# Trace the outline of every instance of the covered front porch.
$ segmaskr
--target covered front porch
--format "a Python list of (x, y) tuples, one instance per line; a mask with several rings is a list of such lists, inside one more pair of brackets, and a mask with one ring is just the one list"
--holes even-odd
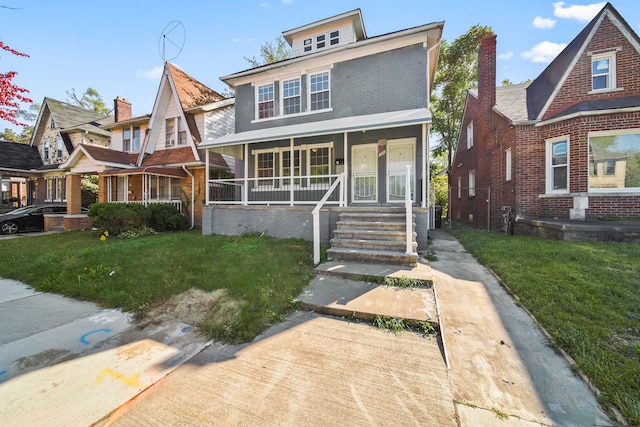
[[(350, 210), (371, 212), (370, 219), (391, 209), (396, 216), (401, 211), (405, 218), (406, 252), (415, 253), (416, 248), (425, 249), (430, 215), (428, 155), (429, 149), (428, 131), (430, 116), (427, 109), (413, 110), (331, 120), (249, 131), (203, 142), (207, 155), (206, 201), (203, 210), (203, 233), (232, 235), (247, 232), (261, 232), (278, 237), (296, 237), (314, 241), (315, 245), (330, 243), (342, 213)], [(212, 152), (235, 158), (234, 177), (223, 179), (212, 176), (209, 169), (209, 157)]]

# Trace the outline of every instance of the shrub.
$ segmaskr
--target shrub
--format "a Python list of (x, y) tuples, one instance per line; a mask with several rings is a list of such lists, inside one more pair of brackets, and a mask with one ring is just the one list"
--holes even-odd
[(170, 204), (152, 204), (147, 207), (150, 211), (150, 219), (149, 226), (157, 231), (168, 231), (183, 230), (189, 228), (189, 222), (186, 217), (179, 213), (175, 206)]
[(119, 235), (121, 232), (146, 227), (149, 222), (151, 211), (144, 206), (139, 204), (113, 203), (97, 203), (90, 206), (88, 214), (92, 222), (92, 226), (102, 232), (107, 231), (113, 235)]

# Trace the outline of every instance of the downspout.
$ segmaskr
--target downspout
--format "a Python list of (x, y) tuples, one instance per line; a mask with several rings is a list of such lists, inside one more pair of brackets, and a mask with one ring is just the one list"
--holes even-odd
[(195, 224), (195, 211), (194, 213), (195, 205), (195, 196), (194, 198), (195, 192), (194, 194), (195, 188), (195, 180), (194, 175), (189, 172), (187, 168), (183, 165), (182, 167), (185, 172), (191, 177), (191, 225), (190, 230), (194, 228)]

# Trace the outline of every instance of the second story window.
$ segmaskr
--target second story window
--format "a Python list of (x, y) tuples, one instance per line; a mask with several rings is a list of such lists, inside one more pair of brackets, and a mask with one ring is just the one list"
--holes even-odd
[(304, 40), (303, 45), (304, 52), (310, 52), (312, 49), (312, 39), (309, 38)]
[(64, 147), (62, 138), (58, 138), (56, 142), (56, 159), (61, 159), (63, 156), (63, 147)]
[(51, 140), (47, 139), (44, 141), (43, 150), (43, 158), (46, 160), (48, 160), (50, 156), (50, 141)]
[(301, 102), (300, 81), (300, 77), (295, 79), (286, 80), (282, 82), (282, 98), (283, 106), (282, 110), (284, 115), (295, 114), (300, 113), (301, 109)]
[(140, 149), (140, 127), (134, 127), (133, 130), (132, 147), (132, 151), (139, 151)]
[(178, 125), (178, 145), (186, 145), (187, 143), (187, 133), (185, 129), (184, 130), (184, 125), (181, 119), (179, 118), (177, 119)]
[(273, 117), (275, 115), (274, 92), (274, 83), (265, 85), (257, 87), (258, 111), (258, 119)]
[(339, 44), (339, 31), (334, 31), (330, 33), (330, 45), (334, 45)]
[(316, 49), (320, 49), (324, 48), (326, 44), (325, 39), (326, 41), (326, 35), (322, 34), (324, 35), (320, 35), (316, 36)]
[(615, 68), (615, 53), (611, 53), (604, 55), (594, 55), (592, 58), (592, 90), (596, 91), (599, 90), (608, 90), (616, 88)]
[(128, 152), (134, 152), (140, 150), (140, 127), (135, 127), (131, 128), (127, 128), (123, 129), (123, 151)]
[(175, 120), (176, 119), (172, 118), (170, 119), (166, 119), (165, 129), (166, 137), (165, 146), (174, 146), (176, 145), (175, 134)]
[(131, 132), (130, 128), (126, 128), (124, 129), (123, 130), (123, 151), (127, 152), (131, 151)]
[(316, 74), (312, 74), (309, 79), (310, 83), (310, 110), (313, 111), (317, 110), (328, 109), (330, 105), (329, 72), (323, 72)]
[(55, 129), (56, 126), (55, 121), (52, 116), (52, 118), (50, 120), (50, 127), (51, 129)]
[(467, 149), (469, 149), (473, 147), (473, 122), (470, 122), (468, 126), (467, 127)]

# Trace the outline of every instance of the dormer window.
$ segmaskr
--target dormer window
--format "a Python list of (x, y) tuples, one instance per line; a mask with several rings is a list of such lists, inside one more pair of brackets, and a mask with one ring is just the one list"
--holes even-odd
[(595, 91), (616, 89), (616, 85), (615, 70), (616, 70), (615, 63), (615, 52), (611, 52), (606, 54), (592, 56), (592, 90)]
[(303, 43), (304, 47), (304, 52), (310, 52), (312, 49), (312, 40), (310, 37), (309, 39), (305, 39)]
[(55, 121), (52, 116), (50, 120), (50, 127), (51, 129), (55, 129), (56, 125), (55, 126)]
[(334, 45), (339, 44), (339, 31), (335, 31), (330, 33), (330, 45)]
[(326, 37), (323, 33), (323, 35), (316, 36), (316, 40), (317, 44), (316, 45), (316, 49), (320, 49), (325, 47), (325, 41)]

